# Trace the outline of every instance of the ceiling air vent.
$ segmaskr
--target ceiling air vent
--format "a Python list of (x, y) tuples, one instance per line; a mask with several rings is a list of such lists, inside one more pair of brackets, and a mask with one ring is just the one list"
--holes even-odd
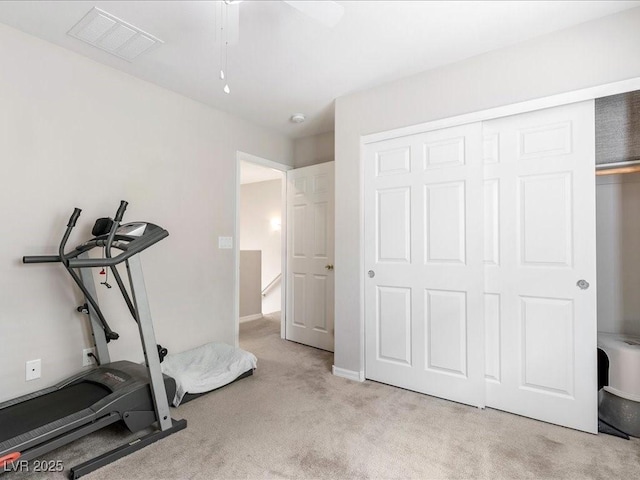
[(123, 21), (112, 15), (94, 6), (68, 33), (69, 35), (126, 60), (131, 61), (143, 53), (148, 51), (160, 44), (165, 42), (136, 27)]

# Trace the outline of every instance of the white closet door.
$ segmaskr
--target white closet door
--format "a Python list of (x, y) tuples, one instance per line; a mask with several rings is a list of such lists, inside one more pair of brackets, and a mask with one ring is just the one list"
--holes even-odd
[(334, 241), (334, 161), (291, 170), (287, 171), (287, 252), (286, 339), (329, 351), (334, 351), (334, 279), (333, 275)]
[(593, 433), (597, 433), (597, 422), (595, 192), (595, 144), (593, 102), (589, 101), (490, 121), (483, 124), (485, 177), (485, 289), (487, 406)]
[(365, 373), (367, 378), (467, 404), (484, 406), (484, 373), (482, 207), (482, 131), (480, 122), (367, 145), (364, 150), (365, 294)]

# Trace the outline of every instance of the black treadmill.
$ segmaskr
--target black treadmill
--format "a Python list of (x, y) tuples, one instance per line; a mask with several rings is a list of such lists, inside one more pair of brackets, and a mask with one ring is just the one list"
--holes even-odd
[[(57, 255), (23, 257), (23, 263), (62, 263), (84, 294), (88, 302), (77, 309), (89, 316), (99, 367), (83, 372), (56, 385), (0, 404), (0, 468), (7, 470), (13, 462), (32, 459), (120, 420), (134, 433), (153, 426), (154, 430), (137, 440), (100, 455), (71, 469), (69, 478), (77, 478), (186, 427), (186, 420), (172, 420), (169, 411), (169, 402), (175, 396), (176, 381), (160, 372), (161, 349), (156, 342), (138, 254), (168, 236), (168, 231), (146, 221), (119, 225), (128, 202), (122, 201), (114, 219), (99, 219), (93, 229), (94, 238), (65, 253), (66, 243), (81, 211), (76, 208), (69, 221)], [(138, 326), (146, 361), (144, 365), (126, 361), (110, 362), (107, 343), (118, 338), (118, 334), (111, 330), (98, 305), (91, 268), (110, 268), (131, 313)], [(126, 264), (129, 279), (130, 297), (116, 268), (121, 262)], [(106, 258), (91, 258), (88, 253), (95, 248), (103, 249)], [(120, 254), (112, 255), (112, 249), (120, 250)]]

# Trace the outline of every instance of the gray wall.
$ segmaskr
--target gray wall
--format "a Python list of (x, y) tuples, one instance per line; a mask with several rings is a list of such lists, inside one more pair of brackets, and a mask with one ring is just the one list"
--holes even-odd
[(358, 372), (364, 370), (361, 278), (366, 268), (360, 261), (361, 190), (360, 179), (360, 138), (364, 135), (444, 118), (640, 76), (640, 8), (628, 11), (473, 58), (336, 100), (335, 144), (336, 158), (336, 339), (334, 363), (336, 367)]
[[(0, 355), (0, 401), (53, 383), (81, 369), (83, 348), (91, 344), (84, 318), (74, 310), (82, 298), (60, 265), (21, 265), (21, 256), (55, 252), (73, 206), (84, 210), (69, 245), (74, 245), (86, 238), (96, 217), (113, 215), (121, 198), (131, 202), (124, 220), (149, 220), (166, 228), (171, 236), (141, 254), (158, 341), (176, 353), (209, 341), (236, 343), (235, 260), (234, 250), (218, 249), (218, 237), (235, 235), (236, 154), (238, 150), (292, 165), (293, 144), (289, 139), (16, 30), (0, 24), (0, 203), (2, 210), (0, 261), (0, 324), (2, 328)], [(113, 359), (143, 360), (143, 356), (136, 327), (116, 289), (99, 288), (99, 296), (113, 327), (122, 337), (110, 345)], [(42, 358), (42, 379), (25, 384), (25, 361)]]
[(240, 271), (239, 278), (239, 314), (240, 318), (247, 316), (262, 314), (261, 276), (262, 254), (261, 250), (241, 250), (239, 257), (239, 267)]
[(334, 161), (335, 153), (335, 135), (333, 131), (326, 133), (300, 138), (294, 140), (294, 167), (296, 168)]

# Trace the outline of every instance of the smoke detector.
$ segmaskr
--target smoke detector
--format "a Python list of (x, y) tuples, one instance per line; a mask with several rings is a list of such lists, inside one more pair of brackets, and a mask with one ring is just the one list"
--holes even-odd
[(131, 61), (140, 55), (165, 42), (150, 34), (98, 8), (94, 7), (75, 25), (68, 31), (68, 35), (83, 41), (102, 50), (126, 60)]
[(301, 113), (295, 113), (290, 117), (290, 121), (293, 123), (301, 123), (305, 121), (305, 115)]

